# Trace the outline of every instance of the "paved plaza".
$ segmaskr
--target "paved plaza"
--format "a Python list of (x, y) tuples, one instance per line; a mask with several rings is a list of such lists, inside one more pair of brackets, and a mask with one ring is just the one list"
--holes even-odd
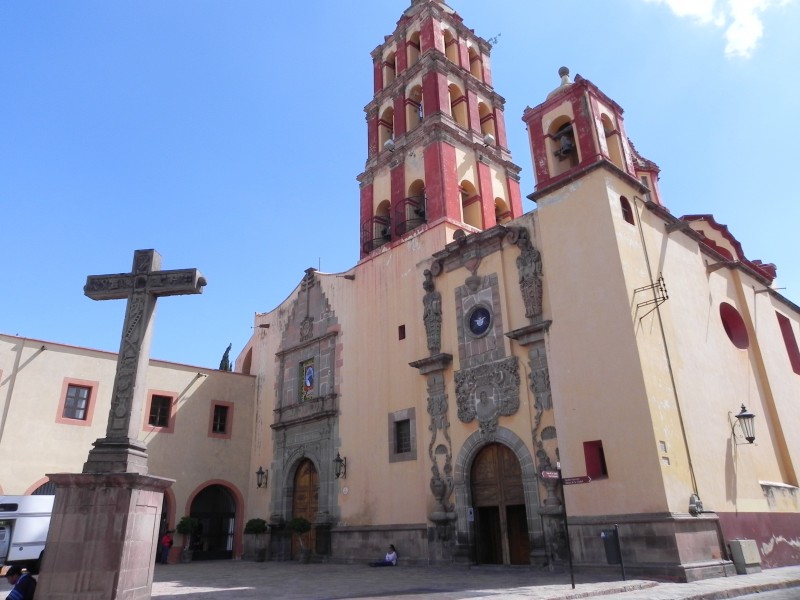
[(518, 567), (419, 567), (373, 568), (359, 564), (302, 564), (291, 562), (272, 562), (217, 561), (157, 566), (152, 596), (161, 600), (227, 600), (271, 599), (304, 600), (366, 599), (440, 600), (481, 599), (505, 600), (542, 599), (549, 600), (606, 597), (634, 600), (662, 600), (731, 598), (748, 593), (796, 586), (800, 599), (800, 566), (766, 570), (761, 573), (706, 580), (689, 584), (663, 583), (641, 580), (619, 581), (619, 572), (603, 577), (575, 572), (575, 589), (572, 589), (569, 573)]
[[(612, 580), (613, 574), (603, 577), (576, 572), (574, 590), (568, 573), (517, 567), (419, 567), (371, 568), (365, 565), (306, 564), (282, 562), (211, 561), (172, 565), (157, 565), (151, 597), (161, 600), (250, 600), (260, 599), (318, 600), (360, 599), (445, 600), (562, 600), (584, 598), (617, 598), (625, 600), (714, 600), (778, 589), (795, 588), (800, 599), (800, 566), (766, 570), (757, 574), (705, 580), (689, 584), (665, 583), (643, 580)], [(10, 587), (3, 578), (0, 582), (0, 599), (8, 593)]]

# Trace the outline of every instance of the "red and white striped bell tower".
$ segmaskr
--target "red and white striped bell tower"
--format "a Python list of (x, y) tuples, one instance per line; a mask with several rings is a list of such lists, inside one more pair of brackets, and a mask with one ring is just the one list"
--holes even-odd
[(505, 100), (493, 90), (489, 59), (491, 44), (466, 27), (457, 13), (441, 0), (414, 0), (401, 17), (394, 32), (372, 52), (374, 64), (374, 97), (365, 108), (368, 125), (368, 156), (364, 172), (358, 177), (361, 191), (360, 227), (361, 257), (398, 244), (422, 231), (444, 224), (471, 232), (484, 230), (522, 215), (518, 168), (512, 161), (507, 145), (503, 108)]

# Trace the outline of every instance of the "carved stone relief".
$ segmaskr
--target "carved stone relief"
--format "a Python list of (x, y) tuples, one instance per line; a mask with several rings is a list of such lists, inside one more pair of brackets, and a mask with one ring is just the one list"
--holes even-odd
[(509, 230), (508, 237), (509, 241), (517, 245), (520, 250), (520, 254), (516, 261), (519, 277), (519, 285), (526, 311), (526, 317), (534, 321), (540, 321), (542, 317), (543, 289), (542, 276), (542, 264), (540, 252), (531, 244), (530, 235), (527, 229), (520, 227)]
[(484, 436), (491, 438), (496, 430), (499, 417), (513, 415), (518, 411), (520, 400), (519, 395), (520, 379), (518, 371), (518, 363), (516, 357), (511, 357), (502, 360), (455, 372), (458, 418), (466, 424), (478, 419), (481, 431)]
[(441, 294), (435, 290), (435, 286), (433, 282), (433, 276), (431, 270), (425, 270), (424, 275), (425, 279), (423, 285), (426, 293), (423, 299), (424, 310), (423, 313), (423, 319), (425, 327), (427, 340), (427, 347), (432, 355), (440, 352), (441, 346), (441, 335), (442, 309)]

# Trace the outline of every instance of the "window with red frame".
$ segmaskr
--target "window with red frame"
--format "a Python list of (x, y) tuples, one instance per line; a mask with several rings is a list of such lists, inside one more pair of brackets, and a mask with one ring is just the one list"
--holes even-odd
[(593, 479), (608, 478), (608, 472), (603, 448), (602, 441), (597, 440), (583, 443), (586, 467), (586, 474)]
[(781, 314), (776, 312), (776, 316), (779, 324), (787, 351), (792, 369), (796, 374), (800, 374), (800, 349), (792, 327), (792, 323), (788, 318)]

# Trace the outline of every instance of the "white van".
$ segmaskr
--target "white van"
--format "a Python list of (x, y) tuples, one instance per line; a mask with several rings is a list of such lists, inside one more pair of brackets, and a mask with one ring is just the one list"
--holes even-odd
[(32, 496), (0, 496), (0, 565), (16, 565), (27, 568), (30, 573), (38, 573), (45, 546), (55, 496), (34, 495)]

